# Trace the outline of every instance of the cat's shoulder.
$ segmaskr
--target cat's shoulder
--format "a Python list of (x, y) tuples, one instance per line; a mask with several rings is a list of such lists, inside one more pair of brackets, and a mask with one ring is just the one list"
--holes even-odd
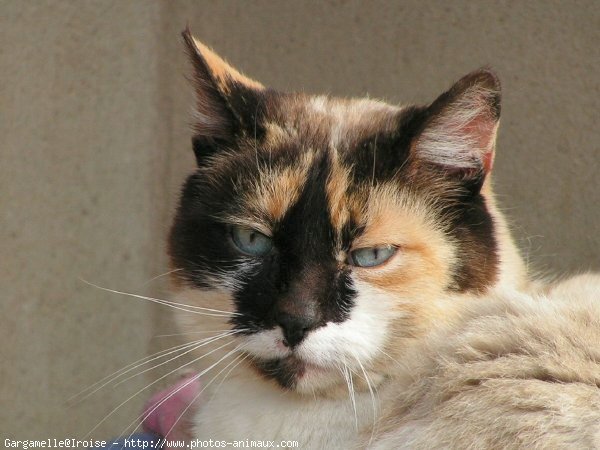
[(462, 313), (454, 323), (433, 333), (428, 340), (403, 362), (397, 382), (389, 388), (388, 398), (392, 398), (379, 423), (375, 448), (483, 448), (525, 448), (600, 448), (600, 288), (600, 274), (585, 274), (556, 283), (538, 293), (528, 294), (511, 291), (497, 292), (486, 298), (461, 305)]
[(581, 299), (598, 300), (600, 303), (600, 273), (585, 273), (571, 277), (559, 282), (553, 284), (549, 286), (548, 294), (553, 297), (557, 297), (566, 300), (570, 298)]

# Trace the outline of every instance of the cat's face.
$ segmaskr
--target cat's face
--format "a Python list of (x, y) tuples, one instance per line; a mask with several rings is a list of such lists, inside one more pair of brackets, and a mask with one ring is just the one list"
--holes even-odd
[(499, 108), (499, 84), (488, 70), (467, 75), (428, 107), (401, 108), (370, 100), (343, 100), (271, 91), (244, 77), (186, 34), (185, 38), (194, 63), (198, 99), (194, 143), (198, 167), (185, 184), (169, 242), (176, 290), (207, 301), (203, 306), (234, 311), (229, 323), (257, 371), (284, 387), (302, 392), (328, 391), (354, 374), (375, 382), (389, 374), (404, 342), (422, 334), (433, 321), (443, 319), (445, 304), (456, 295), (486, 291), (498, 278), (498, 259), (493, 216), (481, 190), (491, 166)]

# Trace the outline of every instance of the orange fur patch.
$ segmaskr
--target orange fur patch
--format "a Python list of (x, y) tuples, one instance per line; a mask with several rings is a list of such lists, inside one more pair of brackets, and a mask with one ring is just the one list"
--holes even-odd
[(282, 219), (285, 214), (289, 209), (297, 200), (305, 183), (310, 162), (309, 154), (305, 154), (306, 157), (300, 160), (297, 166), (274, 171), (269, 169), (264, 170), (260, 178), (260, 182), (246, 200), (247, 205), (252, 215), (256, 217), (272, 223)]
[(449, 238), (435, 222), (428, 211), (428, 206), (424, 202), (413, 199), (410, 193), (398, 189), (394, 186), (383, 186), (372, 190), (362, 221), (366, 230), (353, 244), (353, 248), (362, 248), (390, 244), (398, 247), (397, 253), (386, 263), (381, 266), (370, 268), (354, 268), (355, 272), (359, 278), (383, 290), (406, 295), (416, 296), (419, 291), (431, 293), (443, 291), (451, 281), (455, 250)]
[(265, 88), (262, 84), (248, 77), (236, 70), (209, 48), (193, 37), (194, 44), (198, 53), (203, 57), (212, 74), (219, 86), (224, 92), (228, 92), (230, 80), (255, 89), (261, 89)]
[(331, 170), (327, 181), (326, 190), (330, 211), (331, 221), (334, 228), (339, 233), (350, 217), (350, 213), (348, 207), (348, 199), (346, 193), (348, 186), (348, 179), (349, 175), (348, 170), (339, 163), (336, 151), (332, 153), (332, 157)]

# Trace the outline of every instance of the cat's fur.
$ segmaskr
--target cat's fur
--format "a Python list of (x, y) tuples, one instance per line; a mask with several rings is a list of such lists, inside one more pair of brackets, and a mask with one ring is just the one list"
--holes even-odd
[(429, 338), (405, 353), (401, 369), (385, 394), (394, 400), (387, 404), (378, 424), (373, 449), (421, 449), (444, 448), (485, 449), (515, 448), (532, 449), (600, 449), (600, 275), (582, 275), (558, 284), (546, 294), (530, 295), (507, 292), (462, 306), (459, 320), (450, 326), (435, 330)]
[[(494, 420), (499, 411), (486, 404), (504, 401), (502, 386), (486, 397), (487, 378), (502, 378), (504, 357), (529, 344), (528, 365), (507, 364), (524, 379), (521, 394), (525, 402), (529, 383), (550, 383), (559, 390), (565, 380), (550, 370), (526, 371), (531, 364), (543, 365), (556, 339), (577, 342), (598, 336), (597, 323), (576, 321), (591, 317), (595, 291), (576, 297), (571, 320), (555, 326), (551, 314), (569, 307), (558, 293), (545, 299), (514, 293), (534, 290), (496, 204), (490, 181), (500, 109), (500, 83), (487, 68), (467, 75), (427, 107), (398, 107), (372, 100), (346, 100), (273, 91), (242, 75), (185, 31), (184, 37), (193, 65), (197, 97), (193, 143), (199, 169), (186, 181), (170, 238), (174, 299), (180, 303), (233, 312), (227, 316), (178, 313), (178, 322), (187, 330), (237, 330), (230, 346), (224, 339), (204, 347), (203, 365), (230, 372), (223, 384), (205, 377), (207, 399), (194, 418), (194, 437), (221, 440), (297, 440), (303, 448), (345, 448), (372, 445), (382, 448), (442, 446), (539, 444), (548, 433), (548, 419), (562, 413), (551, 408), (522, 438), (515, 422)], [(240, 253), (231, 240), (232, 226), (249, 227), (273, 239), (273, 251), (259, 258)], [(389, 244), (399, 250), (386, 262), (370, 269), (349, 263), (353, 250)], [(583, 377), (565, 389), (589, 391), (599, 378)], [(462, 402), (448, 384), (464, 384), (457, 394), (473, 395), (480, 403)], [(494, 428), (476, 420), (487, 406)], [(577, 363), (593, 372), (599, 359), (588, 358)], [(490, 313), (498, 317), (489, 333), (483, 328)], [(514, 340), (507, 336), (513, 326), (523, 327)], [(489, 355), (482, 343), (476, 332), (489, 340)], [(444, 411), (462, 427), (448, 424)], [(476, 371), (466, 382), (460, 373)], [(490, 365), (477, 372), (479, 360)], [(578, 442), (590, 442), (590, 431)], [(580, 351), (594, 353), (589, 343)], [(544, 415), (536, 405), (535, 414)]]

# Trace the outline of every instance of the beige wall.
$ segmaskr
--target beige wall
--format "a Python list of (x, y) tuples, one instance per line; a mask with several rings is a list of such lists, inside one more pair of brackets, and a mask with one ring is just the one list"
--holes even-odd
[[(191, 99), (184, 75), (186, 68), (178, 34), (187, 22), (196, 34), (248, 74), (276, 88), (354, 96), (368, 94), (395, 102), (427, 102), (457, 78), (475, 67), (490, 63), (498, 70), (504, 86), (503, 113), (495, 178), (502, 204), (513, 219), (517, 238), (534, 266), (556, 271), (600, 268), (600, 178), (596, 174), (600, 165), (598, 114), (600, 59), (600, 8), (596, 1), (401, 2), (272, 2), (268, 1), (170, 2), (143, 1), (29, 2), (0, 0), (0, 239), (1, 244), (0, 411), (0, 438), (82, 437), (110, 410), (154, 378), (147, 374), (71, 407), (64, 400), (99, 378), (166, 344), (164, 339), (150, 337), (173, 330), (167, 312), (137, 300), (102, 292), (83, 283), (80, 278), (111, 288), (161, 296), (161, 280), (147, 281), (166, 270), (163, 243), (178, 185), (193, 166), (187, 128)], [(94, 431), (96, 437), (118, 434), (137, 414), (141, 401), (131, 401)]]

